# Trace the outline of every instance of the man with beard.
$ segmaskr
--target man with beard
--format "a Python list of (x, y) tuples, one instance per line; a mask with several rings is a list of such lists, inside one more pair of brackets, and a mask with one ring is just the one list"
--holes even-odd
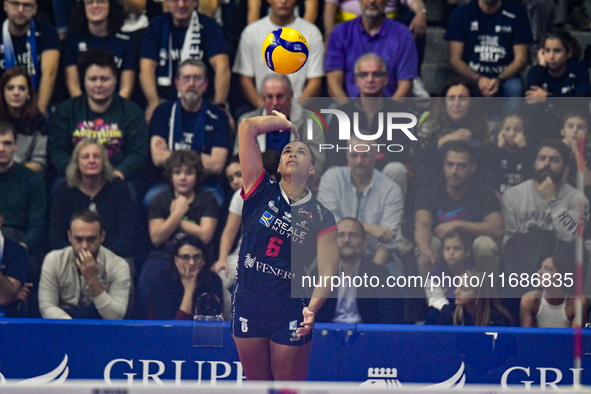
[(536, 157), (533, 165), (534, 171), (534, 179), (526, 181), (508, 190), (504, 194), (501, 202), (505, 226), (504, 244), (515, 236), (541, 230), (551, 231), (559, 241), (572, 242), (576, 236), (580, 202), (584, 203), (584, 220), (586, 225), (589, 217), (589, 203), (584, 194), (565, 182), (568, 176), (570, 156), (570, 149), (559, 140), (547, 139), (541, 142), (537, 149)]
[[(150, 146), (153, 164), (157, 167), (163, 167), (164, 163), (170, 156), (172, 151), (191, 149), (200, 153), (203, 166), (208, 176), (203, 187), (213, 192), (219, 200), (223, 194), (219, 188), (219, 176), (223, 170), (231, 144), (231, 137), (228, 117), (224, 111), (203, 98), (209, 82), (205, 63), (196, 59), (188, 59), (180, 63), (175, 80), (176, 88), (180, 94), (180, 98), (171, 102), (165, 102), (156, 108), (150, 126), (151, 141)], [(155, 185), (147, 194), (144, 200), (144, 205), (148, 206), (155, 195), (167, 187), (162, 178), (162, 183)]]
[(60, 55), (60, 44), (57, 33), (52, 26), (33, 19), (37, 12), (37, 0), (4, 0), (4, 10), (8, 16), (4, 22), (2, 34), (3, 42), (3, 49), (0, 53), (0, 75), (6, 70), (15, 66), (22, 66), (26, 68), (33, 81), (34, 88), (38, 95), (38, 106), (42, 114), (46, 111), (52, 95), (57, 74)]
[(86, 94), (69, 99), (60, 105), (52, 117), (48, 142), (51, 161), (60, 173), (64, 174), (75, 146), (84, 138), (96, 139), (105, 146), (111, 163), (115, 169), (114, 174), (123, 180), (134, 178), (147, 162), (148, 148), (148, 139), (147, 128), (141, 108), (136, 104), (115, 94), (117, 68), (111, 53), (93, 48), (81, 56), (79, 62), (79, 73), (83, 76)]
[(453, 14), (449, 23), (445, 38), (449, 42), (448, 53), (450, 67), (458, 74), (476, 82), (483, 96), (520, 97), (524, 95), (524, 85), (520, 75), (521, 71), (526, 67), (528, 60), (528, 49), (533, 40), (530, 24), (525, 8), (516, 2), (504, 0), (474, 0), (456, 9)]
[(450, 144), (443, 163), (445, 179), (434, 186), (422, 189), (417, 195), (415, 203), (415, 232), (414, 236), (416, 245), (415, 253), (419, 271), (424, 276), (443, 261), (441, 239), (448, 233), (455, 230), (460, 230), (475, 239), (472, 246), (476, 266), (482, 271), (489, 273), (498, 271), (499, 265), (499, 250), (497, 243), (503, 237), (503, 221), (498, 200), (492, 189), (483, 187), (472, 178), (477, 168), (473, 147), (463, 141), (455, 141)]
[[(326, 153), (319, 150), (319, 146), (325, 142), (325, 136), (322, 129), (314, 122), (312, 125), (313, 129), (311, 139), (304, 124), (305, 117), (303, 115), (302, 106), (298, 103), (293, 101), (293, 91), (290, 79), (284, 75), (274, 73), (266, 76), (263, 80), (260, 94), (263, 100), (263, 106), (245, 114), (240, 118), (238, 124), (244, 119), (251, 118), (257, 116), (271, 115), (273, 110), (280, 112), (286, 115), (287, 117), (301, 133), (301, 137), (312, 149), (316, 159), (316, 173), (321, 174), (323, 169), (326, 158)], [(257, 140), (262, 153), (268, 150), (282, 151), (285, 145), (295, 138), (292, 133), (287, 133), (277, 130), (269, 133), (258, 135)], [(234, 150), (234, 154), (238, 154), (238, 139), (236, 139)]]
[(100, 216), (94, 211), (83, 211), (73, 215), (68, 236), (71, 246), (50, 252), (44, 260), (39, 287), (39, 307), (43, 318), (58, 319), (86, 318), (97, 319), (123, 319), (127, 310), (131, 284), (130, 265), (123, 259), (101, 245), (106, 235), (102, 229)]
[(395, 299), (392, 289), (385, 285), (389, 272), (384, 268), (372, 262), (364, 253), (368, 240), (362, 223), (351, 217), (346, 217), (337, 222), (337, 245), (339, 249), (339, 278), (347, 277), (351, 279), (351, 283), (357, 283), (356, 277), (362, 278), (366, 276), (371, 283), (377, 283), (374, 278), (379, 279), (379, 284), (373, 287), (369, 284), (358, 287), (349, 284), (345, 279), (319, 310), (315, 318), (315, 322), (330, 322), (355, 324), (359, 323), (370, 324), (394, 324), (401, 323), (403, 310), (403, 299)]
[(372, 52), (384, 59), (386, 63), (388, 81), (384, 89), (384, 95), (388, 97), (405, 97), (411, 95), (413, 79), (417, 77), (418, 63), (417, 49), (411, 32), (406, 26), (399, 22), (387, 18), (385, 14), (386, 0), (359, 0), (362, 12), (361, 17), (341, 23), (335, 27), (330, 36), (326, 54), (325, 67), (327, 74), (328, 91), (331, 97), (337, 98), (339, 104), (343, 104), (348, 101), (347, 97), (357, 97), (360, 93), (360, 88), (356, 85), (355, 66), (356, 60), (368, 52)]

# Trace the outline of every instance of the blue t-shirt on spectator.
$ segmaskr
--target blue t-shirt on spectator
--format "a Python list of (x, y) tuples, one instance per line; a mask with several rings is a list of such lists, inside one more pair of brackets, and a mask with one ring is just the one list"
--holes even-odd
[[(168, 19), (171, 25), (170, 29), (172, 37), (172, 53), (167, 54), (172, 60), (172, 67), (171, 74), (173, 78), (176, 74), (177, 67), (179, 63), (181, 51), (184, 43), (187, 28), (179, 28), (175, 27), (171, 20), (172, 16), (168, 13), (153, 19), (144, 34), (141, 50), (140, 58), (147, 58), (156, 61), (158, 64), (161, 60), (160, 53), (163, 40), (164, 25)], [(228, 53), (227, 46), (222, 30), (215, 20), (199, 13), (199, 20), (201, 27), (200, 55), (198, 58), (206, 63), (209, 80), (213, 82), (214, 72), (209, 63), (209, 59), (217, 55)], [(174, 82), (169, 86), (157, 86), (159, 97), (173, 102), (177, 97), (177, 91)], [(210, 82), (205, 96), (209, 98), (213, 92), (213, 83)]]
[(455, 10), (451, 17), (445, 37), (446, 41), (457, 41), (465, 43), (462, 59), (467, 65), (475, 71), (487, 77), (496, 77), (503, 72), (514, 59), (514, 45), (534, 43), (529, 20), (525, 9), (514, 1), (503, 1), (500, 9), (490, 16), (486, 14), (479, 8), (477, 0), (473, 0)]
[(591, 95), (591, 87), (589, 71), (586, 64), (577, 60), (570, 60), (567, 64), (567, 70), (560, 76), (555, 78), (550, 75), (547, 68), (539, 65), (532, 67), (528, 73), (527, 78), (526, 89), (531, 89), (532, 86), (537, 86), (548, 92), (548, 97), (587, 97)]

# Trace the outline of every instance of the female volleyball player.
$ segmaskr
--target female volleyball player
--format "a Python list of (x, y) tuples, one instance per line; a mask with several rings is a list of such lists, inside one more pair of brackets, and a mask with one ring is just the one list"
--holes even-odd
[(291, 284), (293, 280), (301, 281), (314, 257), (318, 258), (319, 275), (336, 275), (338, 263), (338, 250), (336, 244), (336, 227), (333, 215), (312, 197), (312, 193), (306, 187), (307, 180), (315, 171), (314, 164), (315, 158), (308, 145), (300, 141), (294, 141), (286, 145), (281, 154), (279, 168), (281, 179), (279, 183), (272, 180), (264, 171), (257, 136), (275, 130), (291, 131), (298, 138), (297, 130), (283, 114), (273, 110), (274, 115), (255, 117), (242, 121), (239, 127), (239, 152), (243, 178), (243, 239), (239, 255), (238, 276), (233, 298), (232, 331), (247, 380), (305, 380), (311, 345), (314, 315), (330, 293), (330, 289), (319, 287), (315, 288), (310, 299), (305, 297), (291, 298)]

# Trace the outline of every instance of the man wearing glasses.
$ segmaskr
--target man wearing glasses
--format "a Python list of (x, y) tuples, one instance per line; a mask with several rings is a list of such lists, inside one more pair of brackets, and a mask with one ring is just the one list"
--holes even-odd
[(170, 11), (152, 20), (143, 37), (140, 59), (140, 84), (148, 102), (148, 107), (146, 111), (146, 119), (150, 121), (154, 110), (160, 104), (162, 100), (173, 101), (178, 97), (176, 87), (173, 82), (179, 63), (187, 59), (198, 59), (206, 62), (209, 74), (213, 75), (213, 88), (207, 91), (206, 97), (213, 96), (213, 102), (228, 111), (227, 103), (230, 81), (230, 73), (229, 60), (226, 42), (220, 27), (215, 20), (197, 12), (198, 0), (166, 0), (165, 4)]
[[(350, 119), (354, 119), (354, 113), (358, 115), (358, 130), (366, 130), (368, 134), (374, 134), (379, 130), (380, 118), (383, 125), (387, 124), (385, 116), (379, 114), (408, 112), (406, 108), (398, 102), (384, 97), (384, 91), (389, 81), (386, 64), (381, 57), (373, 53), (369, 52), (358, 58), (354, 65), (355, 77), (355, 84), (359, 91), (360, 96), (337, 108), (347, 114)], [(403, 193), (403, 198), (406, 194), (407, 182), (407, 170), (405, 165), (407, 161), (412, 142), (401, 131), (393, 132), (391, 141), (387, 139), (387, 134), (385, 130), (380, 137), (367, 143), (371, 144), (383, 144), (376, 160), (375, 167), (399, 185)], [(342, 149), (334, 150), (326, 150), (327, 160), (326, 168), (347, 165), (347, 159)], [(332, 117), (329, 126), (329, 131), (327, 135), (327, 144), (337, 146), (347, 142), (338, 140), (339, 130), (339, 122), (336, 117)], [(393, 144), (397, 144), (403, 147), (402, 151), (393, 148), (396, 152), (389, 152), (385, 147)]]
[(127, 309), (131, 284), (129, 263), (101, 245), (105, 237), (99, 214), (90, 210), (76, 213), (72, 218), (68, 235), (71, 246), (50, 252), (44, 260), (39, 287), (39, 304), (42, 317), (53, 319), (91, 318), (96, 319), (124, 319)]
[(33, 81), (34, 87), (38, 95), (38, 106), (42, 114), (46, 111), (52, 95), (57, 74), (60, 54), (59, 50), (60, 46), (58, 36), (54, 28), (47, 24), (32, 20), (37, 12), (37, 5), (35, 0), (5, 0), (4, 5), (4, 10), (7, 14), (7, 18), (3, 23), (2, 32), (3, 50), (0, 54), (0, 74), (13, 66), (22, 66), (26, 68)]
[(356, 84), (354, 65), (357, 59), (368, 52), (373, 52), (385, 60), (388, 77), (388, 81), (384, 89), (385, 96), (402, 97), (410, 96), (412, 91), (412, 80), (417, 77), (418, 63), (417, 51), (413, 36), (409, 29), (401, 23), (386, 17), (385, 12), (386, 0), (359, 0), (362, 12), (361, 17), (341, 23), (335, 27), (330, 36), (325, 59), (325, 67), (327, 74), (328, 91), (331, 97), (336, 97), (338, 103), (343, 104), (348, 101), (347, 97), (356, 97), (361, 92)]
[[(150, 125), (151, 143), (151, 155), (153, 163), (156, 167), (162, 167), (173, 151), (189, 149), (200, 152), (203, 165), (208, 176), (204, 184), (205, 188), (213, 192), (217, 198), (223, 198), (219, 184), (219, 177), (224, 167), (231, 144), (230, 127), (228, 117), (223, 110), (205, 100), (204, 96), (209, 83), (206, 66), (204, 62), (194, 59), (187, 59), (180, 63), (175, 80), (175, 85), (181, 97), (174, 101), (163, 103), (156, 108), (153, 119)], [(167, 187), (163, 178), (161, 182), (148, 192), (144, 201), (147, 207), (156, 194)]]
[(378, 152), (376, 146), (372, 146), (371, 142), (362, 140), (353, 135), (349, 142), (347, 154), (348, 166), (331, 168), (321, 178), (317, 200), (332, 212), (337, 222), (346, 217), (351, 217), (360, 221), (368, 235), (368, 242), (365, 252), (374, 263), (387, 267), (392, 275), (401, 275), (404, 271), (402, 265), (393, 253), (401, 236), (400, 228), (403, 212), (403, 197), (401, 189), (398, 185), (375, 168)]

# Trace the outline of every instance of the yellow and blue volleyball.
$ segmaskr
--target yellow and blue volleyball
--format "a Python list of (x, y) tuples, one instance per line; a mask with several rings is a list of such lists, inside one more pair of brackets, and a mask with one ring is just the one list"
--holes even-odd
[(304, 66), (308, 58), (309, 50), (307, 41), (303, 35), (295, 29), (283, 27), (275, 30), (268, 35), (262, 45), (262, 55), (267, 66), (273, 71), (282, 74), (291, 74), (296, 72)]

